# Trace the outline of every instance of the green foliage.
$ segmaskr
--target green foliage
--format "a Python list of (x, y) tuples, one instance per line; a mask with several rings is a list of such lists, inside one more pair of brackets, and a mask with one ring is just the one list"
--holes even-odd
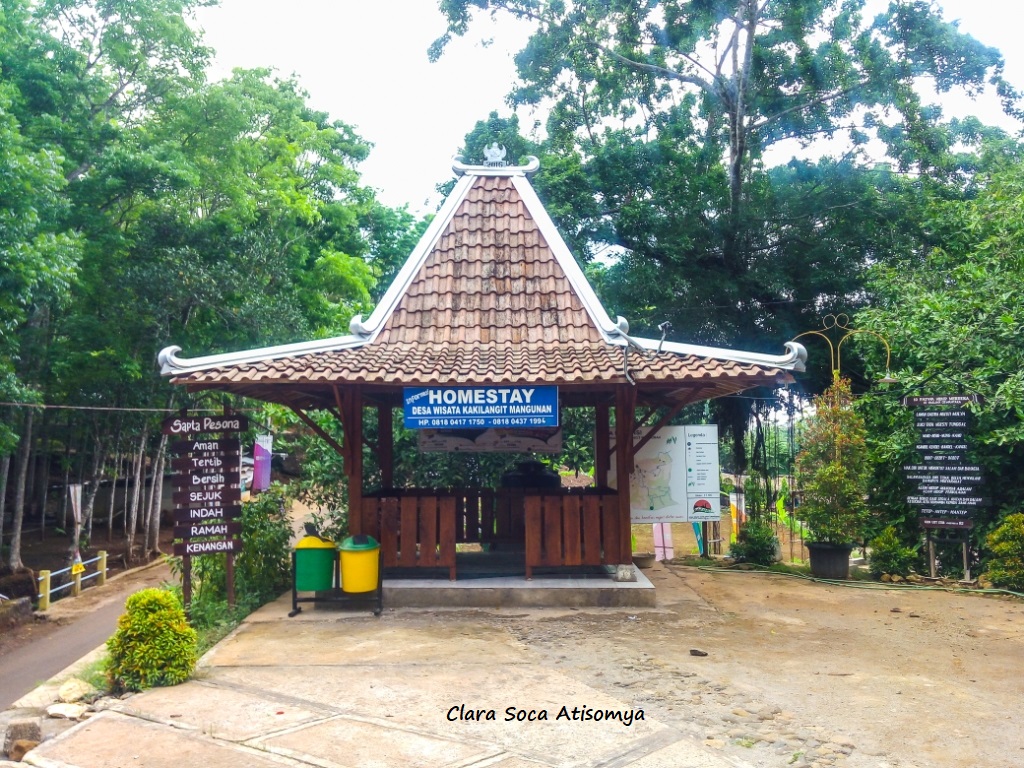
[(197, 638), (195, 630), (189, 625), (180, 601), (171, 592), (152, 588), (139, 591), (128, 598), (125, 611), (119, 619), (117, 632), (106, 642), (109, 655), (108, 673), (112, 691), (139, 691), (155, 686), (175, 685), (187, 680), (194, 670), (197, 660)]
[[(245, 615), (280, 595), (290, 585), (291, 571), (290, 562), (292, 527), (288, 512), (289, 500), (285, 487), (275, 482), (269, 489), (242, 505), (242, 550), (235, 555), (235, 597), (238, 610)], [(196, 627), (209, 628), (224, 620), (231, 621), (231, 612), (227, 607), (226, 556), (211, 554), (192, 557), (193, 581), (193, 598), (190, 607), (190, 618)], [(180, 573), (181, 559), (174, 559), (174, 567)]]
[(1017, 591), (1024, 591), (1024, 514), (1016, 513), (1007, 516), (999, 526), (988, 536), (987, 543), (990, 554), (986, 567), (986, 574), (994, 585)]
[[(1024, 327), (1024, 307), (1019, 299), (1024, 270), (1024, 167), (1018, 159), (1008, 159), (993, 147), (992, 173), (974, 178), (974, 200), (956, 201), (933, 195), (927, 213), (933, 247), (894, 266), (877, 265), (872, 271), (872, 305), (856, 315), (857, 326), (883, 334), (890, 342), (893, 353), (893, 371), (903, 393), (917, 395), (975, 394), (979, 400), (966, 406), (971, 415), (968, 462), (980, 465), (985, 478), (984, 495), (992, 497), (992, 506), (977, 509), (971, 534), (975, 546), (982, 550), (1000, 516), (1024, 507), (1024, 465), (1017, 454), (1024, 435), (1024, 347), (1020, 342), (1020, 328)], [(904, 500), (909, 490), (891, 468), (917, 461), (912, 413), (892, 395), (880, 390), (859, 403), (871, 426), (873, 452), (880, 463), (873, 504), (885, 510), (887, 522), (910, 528), (917, 525)], [(861, 354), (880, 370), (884, 351), (864, 344)]]
[(815, 413), (801, 426), (799, 451), (797, 455), (797, 476), (801, 502), (797, 510), (798, 517), (806, 523), (808, 540), (815, 542), (834, 544), (851, 544), (863, 537), (869, 520), (866, 502), (871, 470), (866, 441), (866, 432), (863, 419), (853, 408), (849, 380), (837, 377), (832, 385), (814, 401)]
[(731, 544), (729, 554), (736, 562), (745, 562), (765, 566), (769, 566), (777, 561), (779, 541), (772, 527), (761, 519), (751, 518), (741, 527), (736, 541)]
[(290, 555), (291, 551), (292, 525), (289, 514), (290, 502), (285, 487), (276, 482), (271, 487), (243, 505), (242, 520), (242, 533), (243, 549), (235, 557), (236, 594), (245, 596), (246, 602), (260, 605), (277, 597), (290, 586), (291, 574)]
[(906, 546), (900, 539), (894, 526), (887, 526), (878, 536), (871, 540), (869, 544), (868, 563), (871, 574), (876, 577), (885, 574), (907, 576), (914, 570), (918, 560), (918, 555), (915, 547)]

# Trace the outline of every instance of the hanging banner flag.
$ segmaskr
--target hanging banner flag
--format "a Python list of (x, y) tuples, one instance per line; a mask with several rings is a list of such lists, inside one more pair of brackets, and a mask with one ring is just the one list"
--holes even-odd
[(251, 486), (251, 491), (261, 491), (266, 490), (270, 487), (273, 435), (261, 435), (256, 438), (254, 449), (254, 473)]
[(82, 524), (82, 484), (70, 484), (68, 489), (72, 511), (73, 519), (77, 526)]
[(674, 550), (672, 536), (671, 524), (663, 523), (654, 523), (653, 529), (655, 560), (659, 561), (670, 560), (674, 559)]

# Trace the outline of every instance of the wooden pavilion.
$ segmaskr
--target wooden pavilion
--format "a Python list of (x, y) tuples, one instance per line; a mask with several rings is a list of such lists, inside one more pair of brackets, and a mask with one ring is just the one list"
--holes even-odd
[[(193, 358), (179, 358), (180, 347), (168, 347), (158, 355), (163, 374), (192, 391), (217, 390), (285, 405), (342, 455), (349, 495), (349, 531), (370, 534), (380, 540), (385, 568), (443, 568), (456, 579), (456, 544), (504, 542), (522, 555), (522, 571), (528, 579), (537, 566), (614, 566), (619, 579), (631, 578), (630, 483), (609, 484), (610, 476), (628, 478), (640, 441), (633, 440), (636, 427), (651, 426), (651, 436), (688, 404), (791, 380), (790, 371), (802, 370), (806, 353), (799, 344), (786, 343), (786, 354), (776, 356), (630, 337), (625, 319), (610, 319), (528, 180), (539, 164), (532, 158), (527, 166), (468, 166), (456, 160), (457, 185), (370, 317), (351, 320), (350, 334), (334, 338)], [(558, 409), (589, 406), (595, 411), (596, 476), (593, 489), (534, 488), (395, 488), (393, 470), (393, 424), (408, 387), (551, 386), (556, 385)], [(363, 486), (363, 413), (376, 409), (379, 438), (372, 446), (380, 465), (381, 488)], [(337, 443), (309, 417), (310, 410), (328, 410), (341, 424), (344, 438)]]

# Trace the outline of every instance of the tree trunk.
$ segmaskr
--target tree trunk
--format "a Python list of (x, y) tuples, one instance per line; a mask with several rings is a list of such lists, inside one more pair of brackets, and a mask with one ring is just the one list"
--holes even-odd
[(137, 522), (138, 510), (145, 476), (144, 469), (144, 455), (147, 438), (147, 429), (144, 425), (141, 432), (138, 449), (135, 456), (133, 472), (133, 486), (131, 503), (126, 510), (125, 532), (127, 548), (126, 563), (132, 561)]
[(10, 455), (0, 458), (0, 551), (2, 551), (2, 547), (4, 527), (4, 522), (6, 510), (6, 493), (9, 474), (10, 462)]
[(162, 555), (159, 545), (159, 539), (164, 471), (166, 462), (168, 435), (162, 435), (158, 451), (156, 466), (153, 479), (152, 505), (150, 511), (150, 535), (148, 539), (147, 550), (151, 555)]
[(94, 449), (94, 454), (89, 491), (84, 503), (83, 514), (85, 525), (85, 534), (87, 541), (92, 542), (93, 517), (95, 502), (100, 486), (106, 459), (106, 447), (97, 433)]
[(34, 409), (28, 408), (25, 419), (24, 430), (18, 452), (15, 476), (16, 487), (13, 514), (12, 535), (8, 563), (12, 570), (18, 571), (24, 568), (21, 558), (21, 537), (24, 514), (26, 484), (32, 441), (32, 432)]
[[(70, 495), (71, 453), (71, 442), (70, 438), (65, 441), (65, 448), (63, 464), (65, 472), (64, 477), (64, 489), (59, 520), (60, 520), (59, 527), (63, 530), (67, 530), (67, 513)], [(70, 433), (70, 422), (68, 426)]]
[(114, 441), (114, 450), (113, 473), (110, 498), (110, 502), (108, 512), (108, 534), (107, 539), (108, 545), (112, 540), (112, 533), (115, 513), (117, 490), (117, 484), (122, 457), (121, 448), (121, 433), (123, 422), (123, 418), (119, 415)]

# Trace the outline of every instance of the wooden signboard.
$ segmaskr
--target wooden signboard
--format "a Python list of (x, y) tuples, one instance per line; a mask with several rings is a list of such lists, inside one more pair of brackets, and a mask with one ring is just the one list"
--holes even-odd
[[(233, 577), (234, 553), (241, 551), (241, 506), (240, 469), (240, 439), (226, 435), (246, 431), (249, 421), (243, 416), (227, 413), (220, 416), (190, 416), (184, 413), (167, 419), (162, 424), (162, 433), (179, 438), (170, 445), (174, 510), (174, 537), (181, 540), (173, 545), (175, 555), (183, 558), (183, 590), (186, 606), (191, 602), (191, 556), (223, 553), (227, 555), (228, 603), (233, 606), (235, 601)], [(210, 438), (197, 436), (220, 433)]]

